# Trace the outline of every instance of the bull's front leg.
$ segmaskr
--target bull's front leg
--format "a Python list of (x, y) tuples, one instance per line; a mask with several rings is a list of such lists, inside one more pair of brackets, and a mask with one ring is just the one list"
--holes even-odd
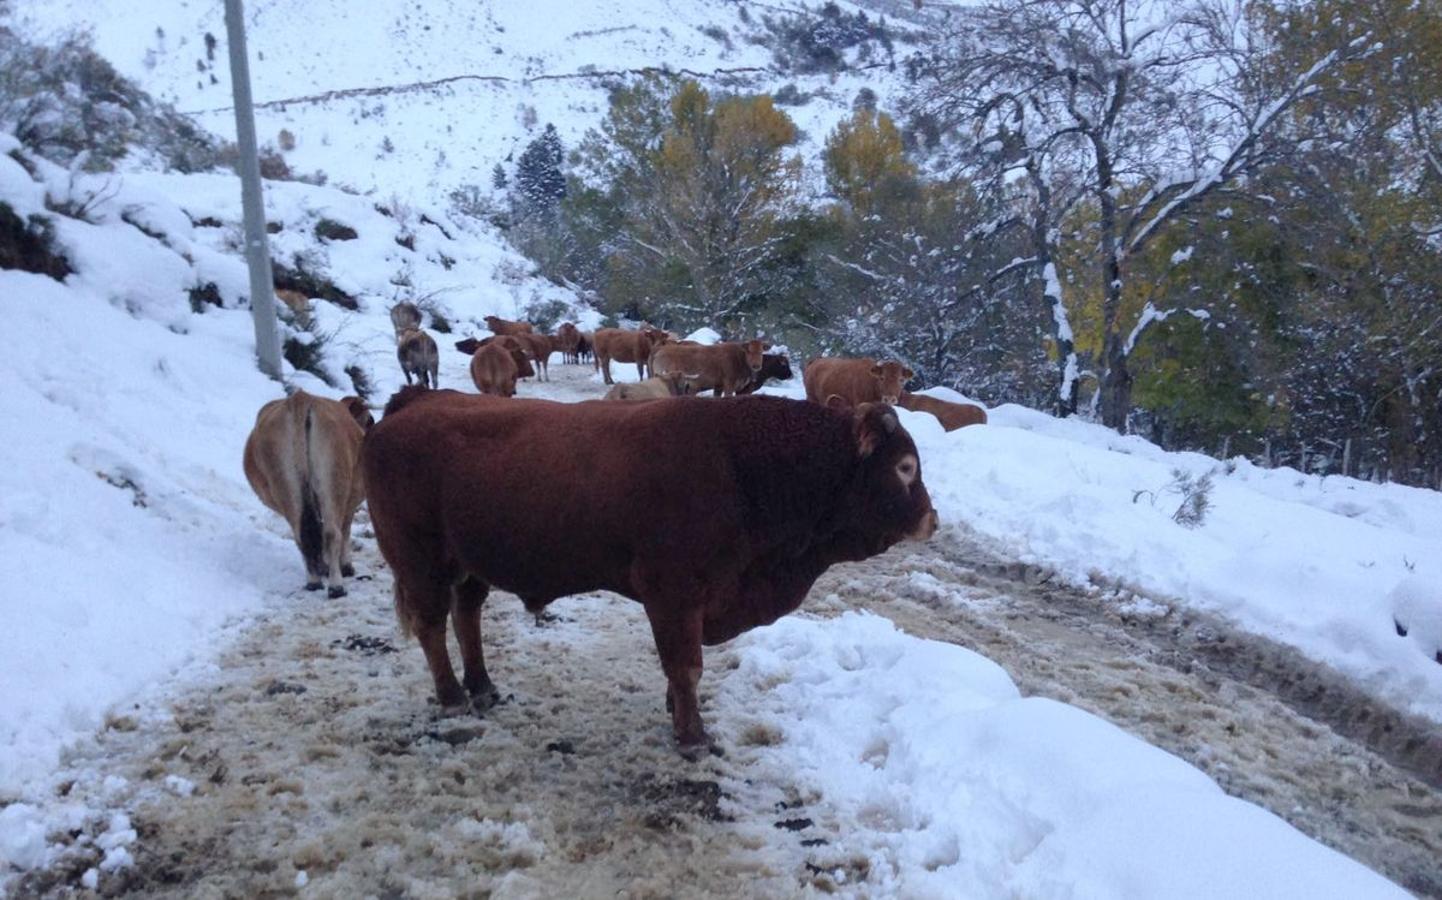
[(691, 608), (657, 600), (645, 604), (661, 664), (668, 683), (668, 704), (673, 720), (673, 731), (678, 747), (683, 753), (707, 746), (708, 741), (699, 710), (698, 684), (703, 670), (701, 642), (702, 632), (702, 610), (699, 604)]

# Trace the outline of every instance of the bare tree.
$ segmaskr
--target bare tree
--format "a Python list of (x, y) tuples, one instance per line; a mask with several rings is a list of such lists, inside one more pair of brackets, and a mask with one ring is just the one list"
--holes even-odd
[(910, 69), (919, 86), (913, 108), (962, 129), (965, 165), (1009, 190), (1023, 184), (1029, 192), (1027, 213), (1016, 221), (1031, 233), (1033, 253), (1027, 260), (1053, 313), (1059, 369), (1059, 410), (1075, 412), (1077, 366), (1068, 311), (1057, 270), (1066, 215), (1083, 210), (1094, 222), (1095, 246), (1085, 255), (1094, 268), (1084, 274), (1103, 294), (1100, 415), (1107, 425), (1123, 430), (1132, 404), (1128, 355), (1148, 326), (1174, 312), (1147, 305), (1132, 320), (1124, 322), (1123, 303), (1130, 263), (1164, 227), (1205, 198), (1236, 186), (1279, 152), (1303, 139), (1287, 115), (1297, 101), (1317, 89), (1318, 80), (1338, 63), (1367, 52), (1365, 35), (1323, 53), (1307, 69), (1280, 76), (1263, 64), (1247, 3), (1205, 0), (1186, 5), (1143, 0), (998, 0), (963, 14), (930, 54), (914, 58)]

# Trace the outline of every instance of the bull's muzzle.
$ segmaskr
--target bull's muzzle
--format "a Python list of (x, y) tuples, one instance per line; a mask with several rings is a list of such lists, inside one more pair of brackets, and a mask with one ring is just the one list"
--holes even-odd
[(929, 509), (915, 528), (907, 537), (908, 540), (919, 541), (929, 540), (935, 533), (939, 526), (939, 517), (935, 509)]

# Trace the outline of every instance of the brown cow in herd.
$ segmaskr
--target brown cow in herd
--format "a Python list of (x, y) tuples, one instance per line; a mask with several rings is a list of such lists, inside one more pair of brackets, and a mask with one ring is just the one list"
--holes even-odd
[(602, 372), (604, 381), (607, 385), (614, 384), (610, 369), (611, 361), (636, 363), (639, 380), (646, 378), (649, 360), (654, 349), (668, 342), (671, 337), (664, 331), (647, 326), (635, 331), (616, 328), (605, 328), (595, 331), (593, 342), (595, 368)]
[(439, 352), (435, 341), (429, 334), (418, 329), (407, 329), (398, 335), (397, 356), (407, 383), (411, 384), (413, 374), (422, 387), (438, 387)]
[(563, 363), (580, 363), (580, 346), (582, 342), (582, 334), (577, 328), (575, 324), (570, 322), (563, 322), (558, 326), (554, 339), (554, 346), (556, 350), (562, 353)]
[(947, 432), (971, 425), (986, 424), (988, 419), (985, 409), (975, 404), (952, 402), (924, 395), (903, 392), (897, 405), (909, 410), (928, 413), (934, 416)]
[(749, 384), (762, 365), (763, 350), (768, 346), (758, 339), (742, 343), (720, 343), (708, 346), (689, 343), (663, 345), (655, 350), (651, 359), (652, 373), (661, 375), (678, 374), (686, 377), (694, 394), (710, 389), (718, 396), (733, 395)]
[(350, 531), (352, 520), (365, 495), (360, 460), (363, 437), (374, 421), (363, 401), (354, 396), (335, 401), (298, 390), (288, 398), (267, 403), (259, 411), (243, 452), (243, 468), (248, 481), (263, 504), (284, 517), (300, 550), (307, 573), (306, 589), (319, 590), (323, 579), (332, 598), (346, 594), (342, 578), (355, 574), (350, 561)]
[(521, 376), (517, 358), (521, 357), (519, 362), (526, 362), (518, 350), (511, 349), (499, 342), (485, 343), (474, 352), (470, 365), (470, 373), (479, 393), (508, 398), (515, 395), (517, 379)]
[(750, 394), (765, 386), (770, 379), (789, 380), (794, 376), (786, 354), (763, 353), (761, 368), (753, 373), (751, 382), (736, 392), (741, 395)]
[(468, 355), (474, 355), (479, 347), (496, 342), (510, 351), (517, 368), (517, 378), (533, 377), (536, 373), (525, 353), (520, 342), (516, 340), (514, 336), (492, 336), (482, 339), (477, 339), (473, 337), (463, 339), (455, 343), (456, 349)]
[[(891, 409), (875, 403), (844, 411), (765, 396), (635, 403), (515, 401), (407, 387), (394, 396), (364, 444), (363, 461), (371, 517), (380, 549), (394, 575), (397, 616), (420, 640), (442, 710), (485, 709), (499, 697), (483, 661), (479, 610), (492, 586), (518, 595), (533, 613), (559, 598), (596, 590), (612, 590), (644, 604), (667, 683), (675, 739), (684, 750), (706, 744), (697, 695), (704, 645), (718, 644), (798, 608), (816, 579), (834, 563), (866, 559), (905, 539), (928, 539), (938, 522), (923, 482), (916, 446)], [(446, 645), (447, 618), (452, 618), (464, 664), (464, 680), (457, 681)]]
[(684, 375), (676, 373), (672, 374), (655, 376), (640, 382), (615, 384), (604, 396), (603, 400), (633, 400), (660, 399), (692, 393), (690, 383)]
[(518, 322), (503, 319), (493, 315), (484, 317), (487, 326), (495, 335), (511, 335), (534, 332), (534, 327), (528, 322)]
[(549, 381), (548, 369), (550, 356), (555, 350), (555, 339), (549, 335), (522, 332), (510, 336), (515, 340), (519, 341), (524, 346), (527, 356), (531, 359), (540, 380)]
[(896, 406), (906, 381), (915, 375), (912, 370), (895, 361), (878, 362), (870, 358), (853, 359), (817, 358), (806, 366), (803, 376), (807, 400), (822, 405), (831, 394), (837, 395), (853, 406), (871, 402), (882, 402)]

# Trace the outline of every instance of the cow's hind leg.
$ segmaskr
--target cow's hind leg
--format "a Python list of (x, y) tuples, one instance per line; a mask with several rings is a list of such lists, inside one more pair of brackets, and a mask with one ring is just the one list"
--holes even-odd
[(488, 585), (472, 576), (467, 576), (452, 588), (452, 623), (460, 648), (464, 670), (462, 685), (470, 697), (473, 709), (478, 713), (483, 713), (499, 699), (499, 693), (491, 680), (485, 667), (481, 628), (481, 608), (488, 594)]
[(647, 602), (646, 607), (661, 664), (668, 681), (667, 704), (672, 715), (674, 736), (683, 753), (698, 749), (708, 744), (700, 713), (697, 689), (702, 672), (702, 610), (698, 607), (676, 611), (671, 603)]
[(446, 620), (451, 610), (449, 591), (445, 586), (427, 583), (417, 591), (407, 584), (405, 595), (410, 611), (410, 622), (424, 653), (434, 681), (437, 701), (444, 715), (459, 714), (467, 709), (467, 696), (452, 667), (446, 641)]

